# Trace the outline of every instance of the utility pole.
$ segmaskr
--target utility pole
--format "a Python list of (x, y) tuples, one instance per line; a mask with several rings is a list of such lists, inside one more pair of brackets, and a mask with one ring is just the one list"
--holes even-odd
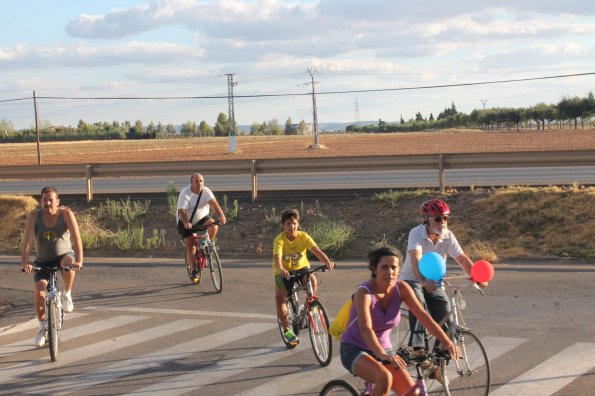
[(40, 148), (40, 138), (38, 122), (38, 115), (36, 97), (35, 91), (33, 91), (34, 112), (35, 114), (35, 125), (37, 140), (37, 153), (38, 165), (41, 165)]
[(238, 83), (233, 81), (234, 72), (226, 74), (228, 83), (228, 151), (231, 153), (237, 153), (237, 144), (235, 132), (235, 124), (233, 92), (233, 87)]
[(487, 102), (487, 99), (483, 99), (479, 100), (481, 101), (483, 106), (483, 110), (485, 110), (485, 106)]
[[(318, 149), (320, 148), (318, 127), (317, 110), (315, 90), (315, 86), (316, 82), (314, 80), (314, 75), (317, 71), (311, 68), (307, 68), (307, 72), (308, 72), (311, 78), (312, 93), (313, 113), (313, 130), (314, 140), (313, 145), (309, 147), (313, 149)], [(304, 84), (307, 85), (308, 83)]]

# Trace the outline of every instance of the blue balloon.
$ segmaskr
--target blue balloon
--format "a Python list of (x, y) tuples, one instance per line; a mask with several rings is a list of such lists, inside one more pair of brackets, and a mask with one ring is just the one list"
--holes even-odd
[(433, 252), (429, 252), (423, 255), (419, 263), (419, 269), (422, 275), (426, 278), (434, 281), (438, 281), (442, 279), (446, 271), (446, 266), (445, 261), (443, 257), (437, 253)]

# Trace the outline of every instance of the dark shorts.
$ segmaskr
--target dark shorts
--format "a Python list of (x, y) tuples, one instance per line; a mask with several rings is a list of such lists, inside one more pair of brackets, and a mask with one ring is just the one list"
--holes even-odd
[[(278, 274), (275, 277), (275, 290), (284, 290), (288, 293), (293, 290), (293, 284), (299, 280), (303, 279), (303, 276), (296, 278), (285, 279), (285, 278)], [(304, 268), (303, 270), (291, 271), (290, 270), (290, 274), (298, 274), (302, 273), (302, 275), (306, 275), (309, 268)], [(300, 283), (301, 286), (301, 280)]]
[(366, 354), (370, 354), (370, 352), (366, 350), (352, 344), (341, 342), (340, 345), (340, 353), (341, 361), (343, 365), (351, 374), (355, 375), (355, 367), (359, 359)]
[[(186, 238), (192, 236), (193, 232), (191, 229), (186, 229), (181, 221), (178, 221), (177, 228), (178, 233), (183, 237), (181, 238)], [(200, 219), (195, 225), (202, 225), (208, 220), (212, 218), (208, 215)]]
[(35, 272), (34, 277), (34, 281), (37, 282), (42, 280), (49, 281), (50, 277), (50, 271), (42, 269), (45, 267), (51, 268), (52, 267), (59, 266), (61, 261), (64, 257), (69, 256), (76, 262), (75, 253), (71, 252), (62, 255), (52, 261), (42, 262), (36, 260), (34, 265), (43, 268), (40, 270)]

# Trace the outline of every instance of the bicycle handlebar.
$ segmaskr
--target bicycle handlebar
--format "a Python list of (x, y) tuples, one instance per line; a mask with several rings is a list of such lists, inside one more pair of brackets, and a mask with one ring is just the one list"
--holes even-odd
[(200, 225), (193, 225), (191, 229), (192, 232), (205, 232), (208, 228), (212, 226), (218, 225), (221, 223), (217, 220), (212, 223)]
[(329, 271), (326, 265), (322, 265), (313, 269), (309, 268), (306, 268), (293, 271), (290, 271), (290, 278), (297, 278), (302, 276), (306, 274), (306, 273), (309, 274), (313, 273), (317, 271), (325, 272)]
[[(482, 290), (477, 282), (471, 279), (470, 275), (464, 274), (456, 274), (444, 277), (443, 280), (444, 285), (449, 287), (460, 288), (468, 287), (470, 282), (471, 287), (475, 288), (475, 291), (481, 294), (481, 295), (485, 295), (484, 291)], [(469, 281), (469, 283), (462, 284), (453, 284), (448, 281), (454, 280), (456, 279), (465, 279)]]
[[(82, 270), (82, 266), (81, 268), (76, 268), (68, 266), (64, 267), (62, 267), (58, 265), (59, 266), (46, 267), (32, 266), (32, 270), (35, 271), (45, 270), (50, 271), (64, 270), (68, 271), (72, 270), (73, 271)], [(21, 268), (21, 272), (25, 272), (25, 268)]]

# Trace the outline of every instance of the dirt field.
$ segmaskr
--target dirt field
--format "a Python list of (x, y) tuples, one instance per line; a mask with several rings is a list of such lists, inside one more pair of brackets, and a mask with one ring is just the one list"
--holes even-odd
[[(42, 164), (88, 163), (136, 162), (158, 161), (244, 159), (312, 157), (339, 157), (344, 156), (418, 154), (436, 153), (495, 152), (556, 150), (595, 149), (595, 129), (556, 131), (491, 132), (458, 130), (451, 130), (436, 132), (399, 133), (389, 134), (354, 134), (320, 135), (320, 143), (326, 148), (317, 150), (308, 149), (313, 142), (313, 136), (264, 136), (260, 137), (238, 136), (238, 154), (228, 153), (228, 138), (197, 138), (121, 141), (93, 141), (41, 143)], [(0, 166), (37, 164), (37, 146), (33, 143), (20, 144), (0, 144)]]

